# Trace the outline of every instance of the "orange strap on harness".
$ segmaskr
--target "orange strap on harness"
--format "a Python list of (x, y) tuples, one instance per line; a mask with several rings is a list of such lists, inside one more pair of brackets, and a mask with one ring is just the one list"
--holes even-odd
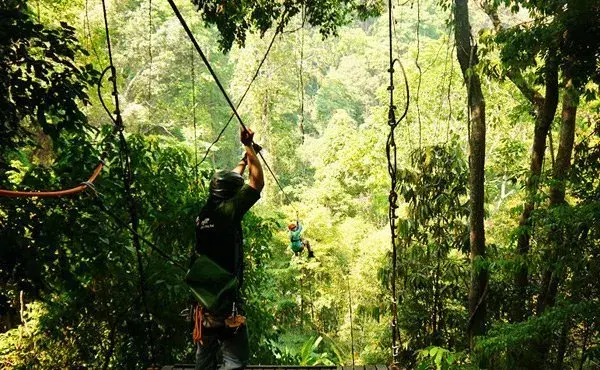
[(204, 309), (201, 305), (196, 305), (194, 309), (194, 322), (193, 339), (195, 344), (199, 343), (203, 345), (203, 338), (202, 331), (203, 323)]
[[(194, 307), (193, 317), (194, 321), (193, 340), (195, 344), (199, 343), (203, 345), (203, 325), (205, 310), (200, 304)], [(225, 327), (232, 329), (236, 329), (246, 324), (246, 319), (244, 316), (236, 314), (234, 316), (233, 314), (224, 320)]]
[(104, 166), (104, 162), (100, 161), (94, 170), (91, 176), (87, 181), (76, 187), (68, 189), (57, 191), (15, 191), (0, 189), (0, 196), (15, 197), (59, 197), (78, 193), (84, 190), (91, 184), (94, 182), (100, 173)]

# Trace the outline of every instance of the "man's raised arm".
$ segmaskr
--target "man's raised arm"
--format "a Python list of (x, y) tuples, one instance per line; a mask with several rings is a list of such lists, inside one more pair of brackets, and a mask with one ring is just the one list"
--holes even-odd
[(244, 144), (246, 152), (246, 162), (248, 167), (249, 175), (249, 186), (260, 192), (264, 187), (264, 176), (262, 166), (253, 145), (253, 140), (254, 132), (249, 129), (246, 131), (242, 129), (240, 134), (241, 142)]

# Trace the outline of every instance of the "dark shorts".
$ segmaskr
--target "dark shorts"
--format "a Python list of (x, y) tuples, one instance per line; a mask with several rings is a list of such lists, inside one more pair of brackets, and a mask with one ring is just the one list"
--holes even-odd
[(221, 370), (244, 369), (248, 362), (249, 356), (249, 347), (247, 326), (243, 325), (236, 330), (234, 329), (222, 328), (218, 329), (214, 328), (205, 328), (203, 335), (203, 344), (198, 343), (196, 354), (196, 370)]

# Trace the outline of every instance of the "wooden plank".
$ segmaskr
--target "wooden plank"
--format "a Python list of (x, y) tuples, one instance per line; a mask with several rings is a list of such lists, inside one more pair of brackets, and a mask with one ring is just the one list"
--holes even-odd
[[(385, 365), (370, 365), (342, 366), (301, 366), (267, 365), (248, 365), (245, 369), (252, 370), (266, 369), (273, 370), (301, 370), (305, 369), (322, 370), (388, 370), (388, 367)], [(166, 365), (161, 368), (161, 370), (187, 370), (196, 368), (194, 364), (176, 364), (174, 365)]]

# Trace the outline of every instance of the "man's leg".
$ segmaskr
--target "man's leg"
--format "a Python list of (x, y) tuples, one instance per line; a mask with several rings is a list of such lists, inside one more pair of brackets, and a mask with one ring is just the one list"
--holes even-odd
[(313, 258), (314, 257), (314, 253), (311, 248), (310, 243), (308, 240), (303, 240), (303, 245), (305, 245), (307, 249), (309, 258)]
[(203, 344), (197, 343), (196, 361), (195, 370), (217, 370), (217, 356), (219, 348), (219, 342), (217, 336), (211, 335), (205, 335), (203, 339)]
[(238, 329), (236, 333), (222, 341), (221, 347), (222, 351), (223, 363), (219, 368), (219, 370), (223, 370), (244, 369), (248, 362), (249, 358), (249, 347), (247, 326), (243, 325)]

